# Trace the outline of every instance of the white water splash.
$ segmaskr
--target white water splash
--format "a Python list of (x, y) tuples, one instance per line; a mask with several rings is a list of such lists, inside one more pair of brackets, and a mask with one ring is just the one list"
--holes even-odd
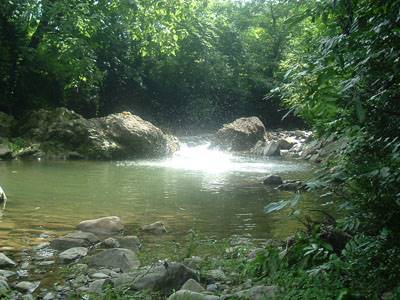
[(150, 160), (135, 162), (135, 164), (145, 166), (170, 168), (174, 169), (191, 170), (200, 172), (215, 173), (229, 173), (233, 172), (258, 173), (263, 173), (289, 171), (302, 169), (300, 165), (289, 162), (282, 161), (278, 159), (265, 159), (261, 158), (257, 159), (239, 156), (210, 147), (210, 142), (204, 142), (197, 145), (182, 143), (179, 151), (176, 152), (172, 157), (162, 160)]

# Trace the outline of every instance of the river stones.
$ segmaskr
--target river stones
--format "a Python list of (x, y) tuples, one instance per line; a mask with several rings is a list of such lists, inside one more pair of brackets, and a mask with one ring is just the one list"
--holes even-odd
[(64, 263), (69, 263), (79, 259), (86, 256), (88, 252), (88, 249), (83, 247), (76, 247), (63, 251), (65, 252), (60, 253), (59, 257), (61, 262)]
[(128, 249), (120, 248), (115, 248), (113, 249), (107, 249), (100, 252), (90, 258), (89, 264), (94, 267), (113, 268), (119, 268), (124, 272), (128, 272), (136, 269), (140, 266), (140, 262), (136, 254), (132, 251)]
[(120, 233), (125, 228), (120, 218), (115, 216), (111, 216), (109, 217), (105, 217), (97, 219), (90, 220), (86, 220), (81, 222), (77, 225), (77, 229), (84, 232), (89, 232), (95, 234), (106, 236), (115, 235)]
[(238, 151), (245, 151), (249, 150), (254, 147), (257, 142), (264, 139), (265, 131), (264, 125), (260, 119), (256, 117), (250, 117), (246, 118), (241, 118), (237, 119), (231, 123), (224, 124), (222, 128), (217, 131), (215, 144), (221, 148), (225, 150)]
[(16, 266), (16, 263), (4, 254), (2, 253), (0, 253), (0, 267), (11, 267)]
[(94, 233), (77, 231), (77, 232), (70, 233), (63, 237), (55, 239), (50, 242), (50, 246), (54, 249), (61, 251), (76, 247), (89, 247), (101, 241), (93, 234)]
[(32, 282), (26, 281), (22, 281), (15, 285), (15, 288), (22, 292), (32, 293), (39, 287), (40, 283), (40, 281)]
[(116, 237), (116, 238), (119, 243), (121, 248), (125, 248), (135, 251), (133, 252), (138, 252), (141, 247), (141, 243), (138, 237), (136, 236), (124, 236), (122, 237)]
[(11, 271), (7, 270), (0, 270), (0, 277), (3, 277), (8, 278), (13, 276), (16, 275), (16, 272)]
[(196, 279), (198, 278), (197, 274), (192, 270), (188, 268), (184, 265), (180, 263), (173, 262), (167, 264), (155, 266), (150, 269), (142, 271), (144, 272), (138, 275), (133, 283), (131, 287), (134, 290), (151, 290), (158, 291), (166, 295), (170, 293), (174, 290), (178, 290), (189, 278)]
[(167, 233), (167, 231), (163, 222), (159, 221), (156, 222), (148, 225), (145, 225), (141, 227), (142, 231), (156, 235), (161, 235), (165, 233)]

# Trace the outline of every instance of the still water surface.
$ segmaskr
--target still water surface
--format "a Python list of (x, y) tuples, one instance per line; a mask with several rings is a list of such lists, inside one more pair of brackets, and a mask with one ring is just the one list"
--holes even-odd
[[(72, 230), (79, 221), (104, 216), (117, 215), (129, 226), (130, 234), (135, 234), (141, 225), (160, 220), (166, 224), (170, 235), (178, 239), (192, 229), (201, 234), (216, 238), (224, 238), (234, 234), (244, 234), (249, 233), (256, 238), (284, 237), (294, 230), (296, 223), (288, 220), (285, 212), (269, 215), (263, 213), (264, 206), (271, 202), (293, 197), (293, 193), (276, 191), (262, 185), (262, 179), (269, 173), (279, 174), (285, 179), (306, 179), (311, 177), (313, 171), (310, 165), (303, 162), (274, 159), (258, 159), (236, 156), (215, 150), (210, 150), (207, 143), (194, 144), (188, 143), (182, 145), (181, 150), (170, 158), (159, 160), (100, 162), (98, 161), (22, 161), (0, 162), (0, 185), (6, 190), (9, 200), (5, 210), (0, 217), (0, 249), (11, 247), (15, 249), (36, 244), (45, 238), (60, 235)], [(302, 205), (306, 207), (318, 205), (312, 201), (312, 195), (306, 195)]]

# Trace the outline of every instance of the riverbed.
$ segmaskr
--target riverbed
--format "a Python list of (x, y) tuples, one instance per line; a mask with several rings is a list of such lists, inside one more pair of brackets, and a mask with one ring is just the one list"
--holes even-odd
[[(172, 157), (156, 160), (116, 161), (22, 161), (0, 162), (0, 184), (7, 193), (8, 201), (5, 209), (0, 217), (0, 249), (17, 250), (35, 245), (52, 238), (72, 231), (77, 223), (82, 220), (113, 215), (118, 216), (127, 224), (131, 234), (137, 234), (140, 226), (157, 221), (163, 221), (166, 225), (169, 237), (178, 240), (192, 230), (201, 235), (219, 239), (235, 235), (249, 234), (253, 237), (262, 239), (287, 237), (298, 225), (295, 221), (289, 220), (285, 211), (267, 216), (263, 210), (268, 203), (293, 197), (293, 193), (275, 190), (262, 184), (263, 178), (268, 174), (277, 174), (286, 179), (296, 179), (305, 180), (312, 177), (314, 170), (313, 166), (303, 161), (286, 161), (279, 158), (256, 158), (234, 155), (209, 148), (207, 143), (194, 144), (184, 143), (178, 153)], [(319, 205), (311, 194), (303, 194), (302, 208), (311, 208)]]

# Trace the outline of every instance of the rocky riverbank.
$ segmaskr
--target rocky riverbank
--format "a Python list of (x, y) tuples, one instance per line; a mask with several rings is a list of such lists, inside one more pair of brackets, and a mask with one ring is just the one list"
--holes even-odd
[[(140, 253), (144, 247), (137, 236), (127, 235), (127, 230), (119, 217), (105, 217), (99, 219), (83, 221), (76, 226), (76, 231), (24, 251), (18, 255), (10, 253), (0, 253), (0, 295), (7, 299), (70, 299), (75, 297), (81, 299), (95, 299), (107, 297), (111, 299), (130, 296), (134, 299), (167, 299), (171, 300), (188, 299), (210, 300), (235, 299), (272, 299), (281, 292), (277, 286), (270, 286), (245, 279), (239, 272), (238, 257), (243, 267), (254, 259), (265, 243), (254, 244), (250, 237), (233, 237), (221, 248), (215, 249), (215, 254), (203, 257), (193, 256), (182, 257), (176, 261), (154, 259), (153, 263), (142, 265), (140, 258)], [(138, 233), (144, 235), (153, 235), (156, 240), (168, 231), (162, 222), (144, 225)]]
[[(41, 110), (33, 112), (27, 118), (17, 121), (12, 117), (1, 112), (0, 117), (0, 160), (25, 159), (119, 159), (158, 157), (169, 155), (179, 150), (179, 140), (175, 136), (165, 133), (151, 123), (129, 112), (119, 113), (100, 118), (86, 119), (72, 111), (62, 108), (58, 108), (54, 110)], [(342, 149), (348, 141), (338, 140), (333, 136), (315, 138), (311, 131), (303, 130), (268, 130), (258, 117), (250, 117), (237, 119), (230, 123), (224, 125), (212, 135), (212, 147), (216, 147), (226, 151), (247, 155), (269, 157), (279, 157), (291, 159), (299, 158), (316, 162), (324, 161)]]
[(151, 123), (129, 112), (119, 113), (100, 118), (86, 119), (80, 115), (64, 108), (58, 108), (52, 111), (43, 109), (31, 113), (27, 118), (17, 121), (11, 117), (1, 113), (0, 118), (3, 122), (0, 128), (0, 159), (4, 160), (15, 159), (39, 159), (43, 158), (50, 159), (118, 159), (152, 157), (158, 157), (173, 154), (179, 147), (179, 143), (176, 137), (166, 134)]

